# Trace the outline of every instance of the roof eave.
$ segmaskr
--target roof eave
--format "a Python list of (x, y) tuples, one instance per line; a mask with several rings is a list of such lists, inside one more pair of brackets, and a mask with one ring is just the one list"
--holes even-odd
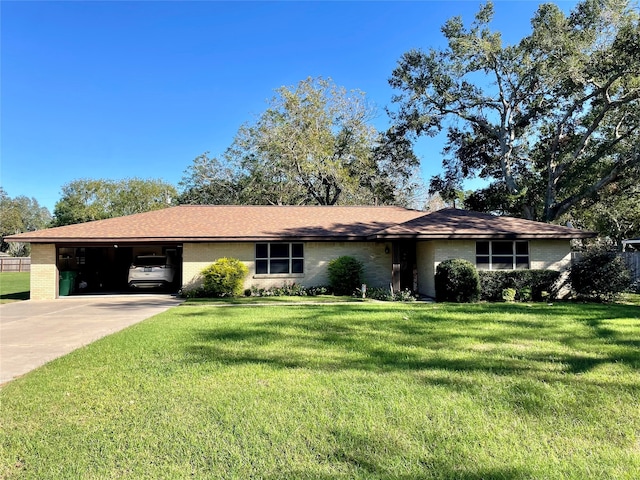
[(592, 232), (568, 233), (557, 234), (555, 233), (521, 233), (499, 232), (491, 233), (447, 233), (425, 234), (418, 233), (394, 234), (375, 234), (369, 237), (370, 240), (401, 240), (405, 239), (428, 240), (472, 239), (565, 239), (592, 238), (598, 235)]

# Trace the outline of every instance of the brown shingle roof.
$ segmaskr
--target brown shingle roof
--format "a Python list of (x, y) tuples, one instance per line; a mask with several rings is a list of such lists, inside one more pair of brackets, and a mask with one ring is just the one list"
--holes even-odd
[(524, 239), (541, 238), (587, 238), (596, 236), (595, 233), (567, 227), (511, 217), (500, 216), (451, 208), (447, 208), (413, 219), (401, 224), (396, 225), (377, 233), (375, 237), (380, 239), (389, 238), (444, 238), (448, 239), (463, 238), (520, 238)]
[(191, 206), (186, 205), (127, 216), (35, 231), (11, 236), (7, 240), (37, 243), (68, 242), (98, 243), (105, 242), (210, 241), (304, 239), (364, 239), (378, 231), (420, 216), (425, 213), (400, 207), (298, 206)]
[(445, 209), (429, 214), (399, 207), (301, 206), (188, 206), (187, 205), (122, 217), (53, 228), (10, 236), (5, 240), (40, 243), (169, 242), (304, 240), (354, 240), (400, 238), (583, 238), (594, 234), (570, 228), (513, 218), (496, 216), (454, 209)]

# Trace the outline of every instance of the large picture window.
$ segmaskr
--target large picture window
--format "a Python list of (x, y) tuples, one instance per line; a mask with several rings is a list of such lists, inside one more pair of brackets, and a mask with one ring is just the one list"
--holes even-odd
[(255, 251), (255, 262), (256, 274), (299, 274), (304, 273), (304, 247), (302, 243), (257, 243)]
[(503, 270), (526, 269), (530, 269), (529, 250), (529, 245), (528, 241), (476, 241), (476, 265), (479, 270)]

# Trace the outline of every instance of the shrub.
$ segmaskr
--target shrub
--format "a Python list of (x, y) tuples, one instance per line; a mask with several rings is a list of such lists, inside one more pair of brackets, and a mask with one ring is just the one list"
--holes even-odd
[(607, 251), (600, 248), (596, 248), (585, 253), (581, 259), (571, 266), (569, 276), (573, 292), (578, 298), (599, 301), (613, 301), (623, 292), (629, 288), (631, 283), (630, 273), (623, 260), (614, 252)]
[(516, 294), (516, 290), (512, 288), (504, 288), (502, 292), (502, 299), (506, 302), (514, 302), (515, 300)]
[(203, 288), (205, 296), (221, 297), (232, 296), (238, 296), (242, 293), (243, 281), (248, 272), (247, 267), (238, 259), (224, 257), (217, 260), (206, 268), (202, 270), (203, 282)]
[(560, 276), (560, 272), (551, 270), (501, 270), (497, 271), (478, 271), (481, 288), (480, 300), (491, 301), (501, 301), (503, 290), (509, 288), (515, 289), (517, 293), (517, 299), (521, 301), (543, 301), (543, 297), (542, 292), (552, 292), (554, 284), (557, 282)]
[(328, 267), (328, 273), (330, 285), (336, 295), (351, 295), (356, 289), (361, 287), (362, 283), (364, 267), (363, 263), (351, 256), (342, 256), (330, 261)]
[(406, 302), (411, 302), (416, 301), (416, 297), (411, 290), (407, 289), (406, 289), (394, 293), (393, 297), (393, 301)]
[(285, 284), (281, 287), (261, 288), (253, 286), (250, 290), (248, 296), (264, 297), (277, 296), (314, 296), (323, 295), (329, 293), (329, 288), (322, 286), (317, 286), (307, 287), (295, 283), (291, 284)]
[(366, 297), (374, 300), (385, 301), (394, 301), (394, 296), (390, 288), (386, 287), (368, 287), (366, 293)]
[(475, 266), (468, 261), (461, 259), (450, 259), (444, 261), (437, 266), (435, 277), (436, 300), (440, 302), (442, 301), (463, 302), (474, 302), (478, 300), (480, 296), (480, 285), (478, 273)]

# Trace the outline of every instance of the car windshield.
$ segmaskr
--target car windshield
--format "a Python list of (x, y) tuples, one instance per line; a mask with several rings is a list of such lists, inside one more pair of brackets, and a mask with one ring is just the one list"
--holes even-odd
[(166, 264), (166, 256), (137, 256), (133, 265), (138, 266), (157, 266)]

